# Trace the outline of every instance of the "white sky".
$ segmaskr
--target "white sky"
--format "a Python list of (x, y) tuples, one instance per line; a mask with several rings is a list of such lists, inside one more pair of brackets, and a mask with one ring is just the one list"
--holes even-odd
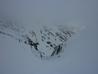
[(54, 60), (46, 61), (41, 61), (33, 56), (30, 50), (26, 46), (22, 44), (18, 44), (18, 42), (13, 40), (13, 39), (6, 37), (0, 35), (0, 74), (98, 74), (98, 53), (97, 55), (98, 49), (98, 34), (97, 36), (98, 29), (97, 31), (98, 23), (98, 4), (97, 6), (98, 2), (97, 0), (0, 0), (0, 16), (9, 18), (12, 20), (17, 20), (17, 21), (22, 23), (24, 26), (29, 28), (33, 25), (46, 24), (65, 24), (72, 21), (79, 22), (80, 25), (86, 26), (86, 28), (78, 34), (71, 40), (70, 39), (69, 44), (65, 50), (64, 55), (62, 58)]

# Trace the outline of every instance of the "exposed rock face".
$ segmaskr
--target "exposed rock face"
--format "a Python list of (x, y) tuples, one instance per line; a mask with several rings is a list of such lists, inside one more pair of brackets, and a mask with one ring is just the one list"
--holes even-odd
[(74, 31), (73, 30), (68, 28), (69, 27), (63, 26), (65, 27), (61, 26), (50, 26), (52, 27), (48, 26), (40, 26), (42, 27), (38, 29), (40, 30), (34, 31), (36, 30), (27, 31), (26, 33), (26, 29), (22, 27), (20, 27), (15, 24), (7, 22), (8, 23), (0, 21), (0, 34), (4, 34), (3, 35), (11, 37), (19, 41), (20, 42), (25, 43), (25, 44), (30, 46), (31, 48), (32, 53), (37, 56), (41, 58), (41, 59), (45, 59), (50, 58), (56, 56), (56, 57), (60, 57), (61, 53), (64, 49), (63, 50), (63, 46), (72, 35), (73, 33), (74, 35)]

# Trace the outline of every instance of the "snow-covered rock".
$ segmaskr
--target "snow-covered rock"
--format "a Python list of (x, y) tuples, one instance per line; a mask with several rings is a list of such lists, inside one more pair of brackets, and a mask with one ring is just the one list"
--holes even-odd
[(37, 28), (39, 29), (26, 30), (26, 26), (25, 28), (17, 25), (18, 24), (13, 23), (9, 21), (5, 22), (7, 21), (0, 21), (0, 34), (4, 34), (3, 35), (11, 37), (19, 41), (20, 42), (24, 43), (29, 46), (30, 46), (32, 53), (37, 56), (41, 58), (42, 59), (46, 59), (54, 57), (60, 57), (62, 52), (64, 52), (63, 46), (65, 46), (67, 42), (67, 41), (75, 32), (73, 27), (70, 27), (66, 25), (50, 25), (52, 26), (48, 25), (40, 25), (42, 26)]

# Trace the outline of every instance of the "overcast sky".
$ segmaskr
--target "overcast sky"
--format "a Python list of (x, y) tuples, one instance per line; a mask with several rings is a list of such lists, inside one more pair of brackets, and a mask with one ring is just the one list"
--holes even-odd
[(54, 25), (60, 24), (64, 24), (69, 23), (74, 24), (74, 22), (77, 23), (79, 23), (80, 26), (85, 26), (85, 29), (81, 31), (73, 37), (73, 39), (68, 42), (68, 46), (65, 49), (64, 56), (59, 59), (44, 61), (42, 61), (34, 57), (31, 52), (30, 49), (23, 44), (20, 44), (16, 41), (10, 38), (3, 36), (0, 35), (0, 74), (98, 74), (98, 32), (97, 34), (98, 30), (98, 1), (96, 0), (0, 0), (0, 18), (4, 18), (2, 17), (12, 20), (17, 21), (26, 27), (30, 28), (33, 25), (35, 25), (39, 27), (39, 24), (56, 24)]

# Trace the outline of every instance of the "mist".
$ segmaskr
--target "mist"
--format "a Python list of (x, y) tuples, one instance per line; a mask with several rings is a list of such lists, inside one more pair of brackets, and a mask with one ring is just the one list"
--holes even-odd
[(98, 24), (98, 8), (97, 10), (98, 4), (97, 6), (98, 1), (96, 0), (0, 0), (0, 19), (5, 20), (3, 21), (7, 20), (13, 22), (18, 25), (26, 28), (26, 31), (34, 29), (38, 30), (43, 25), (48, 25), (49, 27), (60, 25), (69, 25), (74, 26), (77, 28), (78, 32), (74, 35), (72, 37), (67, 43), (67, 45), (64, 50), (62, 57), (58, 58), (54, 58), (50, 60), (42, 60), (33, 55), (31, 51), (30, 47), (28, 47), (24, 44), (20, 43), (16, 40), (11, 38), (12, 37), (5, 36), (0, 34), (0, 74), (67, 74), (98, 74), (98, 57), (97, 59), (98, 53), (97, 55), (98, 49), (98, 38), (97, 30)]

